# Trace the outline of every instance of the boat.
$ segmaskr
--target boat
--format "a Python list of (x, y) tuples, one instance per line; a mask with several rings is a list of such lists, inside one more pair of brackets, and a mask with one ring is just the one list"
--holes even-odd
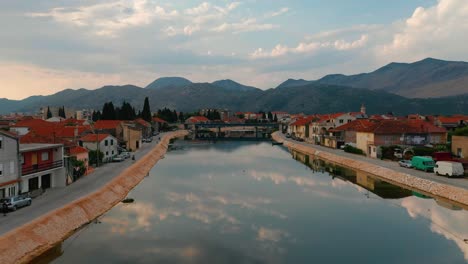
[(275, 145), (283, 145), (283, 143), (281, 142), (272, 142), (273, 147)]

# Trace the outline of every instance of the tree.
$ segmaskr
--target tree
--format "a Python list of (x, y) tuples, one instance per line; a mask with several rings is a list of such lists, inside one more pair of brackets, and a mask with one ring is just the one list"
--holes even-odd
[(180, 111), (179, 116), (178, 118), (181, 123), (183, 123), (185, 121), (183, 112), (181, 112)]
[(103, 107), (101, 119), (104, 120), (115, 120), (116, 118), (116, 114), (114, 106), (112, 102), (107, 102), (109, 103), (105, 103)]
[(50, 108), (48, 105), (47, 110), (47, 119), (51, 118), (52, 116), (52, 114), (50, 110)]
[(150, 122), (151, 122), (152, 117), (150, 108), (149, 101), (148, 97), (146, 97), (144, 101), (143, 112), (142, 110), (141, 116), (145, 121)]
[(95, 150), (91, 150), (90, 152), (89, 150), (89, 160), (90, 164), (98, 164), (97, 162), (102, 163), (102, 160), (104, 156), (103, 152)]
[(273, 120), (274, 122), (278, 122), (278, 119), (276, 114), (275, 113)]
[(64, 118), (66, 118), (65, 109), (64, 105), (63, 107), (60, 108), (59, 106), (58, 116)]
[(268, 120), (273, 120), (273, 116), (271, 112), (268, 112), (267, 117)]

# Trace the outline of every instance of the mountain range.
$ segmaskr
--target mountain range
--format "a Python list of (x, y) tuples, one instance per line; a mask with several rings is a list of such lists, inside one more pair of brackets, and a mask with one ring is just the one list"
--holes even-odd
[[(44, 106), (63, 106), (76, 109), (101, 109), (104, 102), (111, 101), (118, 106), (124, 100), (130, 103), (137, 108), (141, 108), (145, 97), (149, 97), (152, 110), (165, 107), (186, 112), (193, 111), (203, 108), (226, 108), (235, 111), (286, 111), (294, 113), (323, 113), (345, 111), (358, 111), (361, 104), (365, 104), (369, 113), (383, 113), (392, 112), (399, 114), (419, 113), (424, 114), (443, 114), (468, 113), (468, 90), (466, 85), (468, 76), (468, 62), (451, 62), (432, 59), (426, 59), (419, 62), (409, 64), (392, 63), (371, 73), (348, 76), (342, 75), (329, 75), (315, 81), (297, 80), (289, 79), (274, 89), (263, 90), (241, 84), (231, 80), (222, 80), (211, 83), (194, 83), (187, 79), (179, 77), (165, 77), (157, 79), (144, 88), (132, 85), (116, 86), (106, 86), (94, 90), (80, 89), (76, 90), (68, 89), (49, 96), (34, 96), (21, 100), (0, 99), (0, 113), (19, 112), (33, 112)], [(448, 97), (432, 98), (407, 98), (427, 96), (413, 96), (412, 92), (423, 94), (453, 95)], [(405, 97), (400, 94), (412, 95)]]
[(370, 73), (365, 73), (354, 75), (332, 74), (315, 81), (297, 80), (290, 79), (278, 86), (280, 88), (304, 85), (311, 83), (328, 84), (345, 86), (375, 90), (384, 90), (388, 92), (411, 98), (424, 98), (450, 96), (468, 93), (468, 62), (447, 61), (430, 58), (426, 59), (412, 63), (391, 63)]

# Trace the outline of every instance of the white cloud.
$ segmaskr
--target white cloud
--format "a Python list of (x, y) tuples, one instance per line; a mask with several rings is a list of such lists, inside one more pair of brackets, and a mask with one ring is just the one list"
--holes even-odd
[(232, 32), (236, 34), (238, 33), (256, 31), (262, 31), (274, 29), (279, 27), (278, 25), (268, 24), (263, 24), (257, 23), (257, 20), (253, 18), (249, 19), (246, 19), (239, 23), (224, 23), (218, 26), (213, 28), (212, 31), (217, 32)]
[(281, 8), (280, 10), (266, 14), (265, 17), (268, 18), (279, 16), (284, 14), (288, 12), (289, 12), (290, 9), (286, 7)]
[(35, 17), (49, 17), (60, 23), (81, 27), (87, 27), (91, 29), (93, 33), (97, 35), (113, 37), (117, 36), (118, 32), (127, 28), (140, 26), (150, 24), (154, 19), (165, 20), (169, 20), (178, 17), (179, 14), (177, 10), (168, 11), (161, 7), (147, 0), (138, 0), (130, 1), (121, 0), (117, 1), (99, 4), (70, 8), (60, 7), (54, 8), (48, 12), (40, 13), (29, 13), (28, 16)]
[(190, 15), (199, 15), (207, 13), (211, 8), (212, 7), (210, 3), (206, 2), (204, 2), (200, 4), (200, 5), (193, 8), (186, 9), (184, 12), (185, 14)]
[(418, 7), (414, 12), (411, 17), (402, 23), (396, 24), (391, 43), (385, 44), (376, 48), (377, 56), (384, 61), (393, 60), (417, 60), (426, 57), (435, 57), (460, 59), (460, 55), (465, 55), (465, 59), (467, 52), (466, 43), (468, 40), (468, 1), (464, 0), (439, 0), (437, 5), (428, 8)]
[(271, 51), (265, 51), (264, 49), (260, 48), (256, 50), (250, 54), (250, 58), (254, 59), (265, 58), (271, 58), (284, 56), (288, 54), (299, 54), (314, 53), (319, 51), (323, 49), (348, 50), (356, 49), (364, 47), (367, 43), (369, 38), (368, 35), (362, 35), (359, 39), (354, 41), (348, 42), (344, 40), (338, 40), (331, 42), (308, 42), (310, 43), (303, 42), (299, 43), (296, 47), (289, 47), (279, 44), (274, 47)]

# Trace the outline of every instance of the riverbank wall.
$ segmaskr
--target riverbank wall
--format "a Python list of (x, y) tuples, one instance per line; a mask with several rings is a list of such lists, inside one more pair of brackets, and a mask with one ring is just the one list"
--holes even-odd
[(332, 153), (315, 149), (312, 145), (303, 145), (282, 137), (278, 131), (272, 134), (273, 141), (274, 140), (281, 143), (288, 148), (293, 149), (306, 154), (312, 155), (318, 158), (346, 167), (362, 171), (376, 176), (391, 183), (404, 187), (415, 190), (460, 204), (466, 208), (468, 205), (468, 190), (461, 188), (424, 179), (408, 174), (395, 171), (391, 169), (372, 164), (364, 161), (360, 161), (349, 158), (336, 155)]
[(78, 229), (94, 220), (112, 208), (126, 197), (129, 192), (145, 178), (154, 166), (166, 152), (171, 139), (185, 136), (189, 133), (186, 131), (175, 131), (165, 135), (157, 145), (148, 154), (136, 161), (119, 175), (100, 189), (65, 206), (48, 213), (16, 229), (11, 231), (0, 237), (0, 263), (27, 263), (44, 253), (73, 234)]

